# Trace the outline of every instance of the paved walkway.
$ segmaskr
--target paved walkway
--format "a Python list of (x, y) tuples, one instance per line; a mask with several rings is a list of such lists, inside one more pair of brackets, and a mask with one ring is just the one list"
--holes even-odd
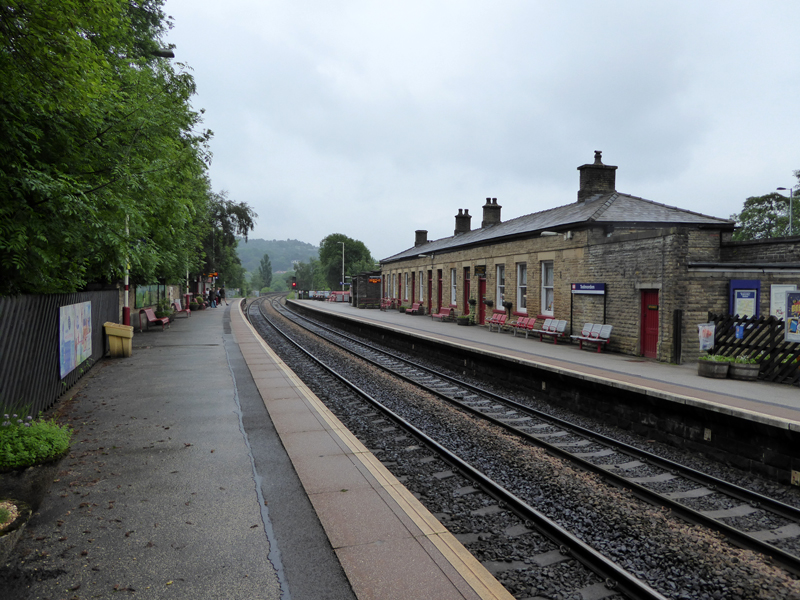
[(540, 342), (538, 336), (528, 338), (510, 333), (489, 332), (486, 327), (461, 327), (451, 322), (442, 323), (427, 316), (408, 315), (397, 311), (359, 310), (347, 304), (304, 300), (299, 302), (316, 310), (332, 312), (355, 319), (403, 330), (415, 335), (430, 337), (448, 343), (468, 346), (482, 352), (501, 355), (535, 363), (542, 367), (608, 383), (616, 387), (631, 388), (648, 395), (682, 403), (699, 403), (725, 413), (735, 413), (745, 418), (767, 422), (785, 428), (800, 429), (800, 389), (794, 386), (762, 382), (711, 379), (698, 376), (696, 363), (674, 365), (626, 355), (584, 349), (579, 351), (577, 344), (554, 344), (550, 341)]
[(229, 307), (199, 311), (177, 319), (165, 332), (158, 328), (134, 335), (131, 358), (102, 360), (57, 406), (56, 415), (75, 429), (71, 451), (40, 510), (34, 515), (6, 566), (0, 565), (2, 600), (108, 598), (113, 597), (246, 600), (415, 600), (422, 597), (449, 600), (510, 600), (511, 596), (347, 430), (254, 333), (233, 301)]

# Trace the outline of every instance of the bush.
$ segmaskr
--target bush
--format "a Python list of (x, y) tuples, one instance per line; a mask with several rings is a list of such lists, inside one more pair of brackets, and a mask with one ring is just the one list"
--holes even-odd
[(69, 448), (72, 432), (71, 428), (60, 425), (53, 420), (45, 420), (41, 418), (34, 420), (30, 417), (21, 420), (17, 415), (4, 414), (4, 419), (0, 425), (0, 470), (7, 470), (39, 464), (59, 457), (66, 453)]
[(697, 359), (699, 360), (715, 362), (734, 362), (734, 357), (725, 356), (713, 354), (706, 354), (708, 355), (701, 356)]

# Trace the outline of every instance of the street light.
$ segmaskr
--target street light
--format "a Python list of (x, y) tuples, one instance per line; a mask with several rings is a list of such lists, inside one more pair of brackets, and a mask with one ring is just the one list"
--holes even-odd
[(344, 254), (345, 246), (344, 242), (339, 242), (342, 246), (342, 277), (341, 281), (342, 285), (342, 291), (344, 291), (344, 280), (345, 282), (344, 275)]
[(788, 191), (789, 199), (789, 236), (793, 236), (793, 221), (792, 217), (793, 199), (793, 187), (787, 188), (782, 187), (778, 187), (777, 190)]

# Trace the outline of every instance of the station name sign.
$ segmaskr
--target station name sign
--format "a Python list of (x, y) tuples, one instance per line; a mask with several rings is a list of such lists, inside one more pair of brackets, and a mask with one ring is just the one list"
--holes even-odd
[(573, 283), (571, 286), (571, 294), (577, 294), (605, 295), (606, 284), (604, 283)]

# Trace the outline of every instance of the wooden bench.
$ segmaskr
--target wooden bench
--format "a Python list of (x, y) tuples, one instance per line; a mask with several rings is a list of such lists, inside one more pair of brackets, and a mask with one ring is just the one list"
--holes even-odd
[(151, 323), (161, 324), (163, 332), (165, 326), (170, 324), (169, 318), (165, 317), (161, 318), (156, 317), (155, 312), (150, 308), (139, 310), (139, 318), (140, 332), (143, 332), (143, 314), (148, 325), (148, 330)]
[(613, 325), (600, 325), (599, 331), (595, 332), (594, 329), (588, 337), (578, 337), (579, 344), (579, 348), (582, 349), (583, 343), (593, 343), (597, 345), (597, 352), (600, 353), (603, 345), (608, 344), (613, 327)]
[(188, 305), (185, 309), (181, 307), (181, 302), (178, 298), (178, 300), (173, 301), (172, 305), (176, 313), (185, 313), (187, 317), (191, 317), (191, 311)]
[(431, 314), (431, 318), (437, 318), (443, 322), (446, 320), (454, 319), (454, 309), (451, 307), (445, 307), (443, 306), (439, 308), (439, 312)]
[(534, 330), (534, 326), (537, 321), (537, 317), (520, 317), (515, 322), (510, 325), (513, 329), (513, 335), (516, 336), (516, 331), (524, 331), (526, 339), (527, 339), (530, 332)]
[(505, 325), (508, 316), (504, 313), (494, 313), (491, 318), (487, 322), (489, 329), (490, 333), (493, 326), (497, 326), (497, 331), (500, 332)]
[(415, 315), (422, 314), (423, 308), (422, 304), (418, 303), (413, 303), (411, 307), (406, 309), (406, 314), (410, 314)]
[(558, 339), (566, 336), (566, 330), (567, 320), (547, 320), (551, 322), (547, 330), (543, 327), (539, 332), (541, 342), (543, 340), (545, 335), (551, 337), (556, 345), (558, 340)]

